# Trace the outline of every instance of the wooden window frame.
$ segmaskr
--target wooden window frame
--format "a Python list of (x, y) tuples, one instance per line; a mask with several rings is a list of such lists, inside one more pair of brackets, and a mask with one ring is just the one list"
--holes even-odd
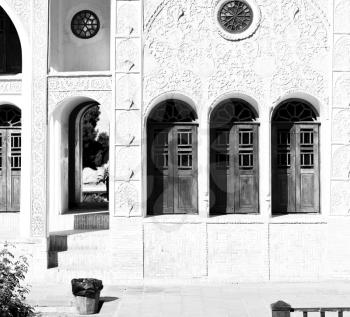
[[(149, 122), (147, 129), (147, 134), (148, 138), (147, 147), (147, 190), (148, 194), (147, 205), (147, 215), (151, 216), (169, 214), (198, 214), (198, 124), (189, 122), (175, 122), (169, 123)], [(156, 161), (155, 157), (154, 142), (153, 136), (156, 130), (161, 130), (168, 131), (168, 165), (167, 172), (160, 172), (156, 167), (154, 162)], [(192, 161), (192, 167), (186, 171), (179, 169), (178, 158), (178, 131), (183, 129), (192, 131), (192, 145), (191, 149)], [(179, 175), (192, 179), (192, 191), (190, 192), (192, 203), (192, 207), (181, 207), (179, 203), (180, 199), (179, 188), (180, 184), (179, 179)], [(168, 187), (165, 189), (173, 194), (168, 195), (165, 205), (160, 207), (156, 207), (154, 195), (154, 186), (157, 177), (164, 179)]]
[[(320, 213), (320, 155), (319, 146), (320, 148), (319, 132), (320, 122), (272, 122), (272, 154), (271, 156), (272, 162), (271, 166), (272, 170), (272, 214), (276, 215), (280, 214), (303, 213)], [(283, 170), (277, 166), (278, 162), (278, 151), (276, 138), (279, 130), (287, 130), (290, 129), (290, 169), (285, 168), (287, 177), (288, 195), (286, 206), (281, 206), (276, 187), (282, 188), (278, 183), (278, 175), (283, 175)], [(312, 154), (313, 158), (312, 166), (302, 167), (301, 162), (301, 132), (303, 129), (308, 130), (312, 130), (313, 134)], [(304, 188), (312, 191), (307, 198), (306, 191), (303, 187), (303, 182), (309, 182)], [(313, 175), (311, 183), (310, 184), (310, 175)]]
[[(210, 215), (235, 214), (259, 214), (259, 123), (255, 122), (234, 122), (234, 123), (223, 125), (219, 123), (212, 123), (210, 129), (210, 198), (211, 204)], [(224, 198), (221, 197), (221, 200), (227, 200), (217, 203), (218, 191), (218, 185), (217, 185), (219, 174), (225, 174), (216, 169), (216, 150), (214, 145), (215, 139), (215, 134), (217, 130), (225, 130), (229, 131), (229, 142), (228, 146), (229, 162), (229, 166), (227, 170), (225, 183), (226, 191), (222, 190)], [(240, 157), (239, 136), (240, 130), (249, 130), (252, 132), (253, 142), (251, 146), (252, 150), (252, 166), (248, 168), (240, 167)], [(241, 185), (244, 180), (253, 179), (253, 183), (249, 183), (250, 189), (250, 203), (244, 203), (245, 198), (247, 201), (247, 186)]]

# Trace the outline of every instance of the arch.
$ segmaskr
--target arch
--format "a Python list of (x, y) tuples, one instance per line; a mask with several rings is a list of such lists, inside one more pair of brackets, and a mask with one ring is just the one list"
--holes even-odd
[(147, 119), (147, 192), (148, 196), (147, 205), (147, 213), (152, 215), (161, 214), (175, 214), (198, 213), (197, 146), (197, 114), (191, 106), (182, 100), (176, 99), (166, 99), (157, 104), (150, 112)]
[(271, 115), (271, 152), (272, 192), (272, 214), (294, 213), (319, 212), (319, 195), (320, 191), (319, 184), (319, 125), (317, 121), (318, 113), (313, 105), (309, 101), (297, 98), (290, 98), (284, 100), (277, 105)]
[(10, 17), (4, 9), (0, 5), (0, 44), (3, 48), (2, 53), (2, 57), (0, 54), (0, 74), (13, 74), (22, 73), (22, 51), (21, 42), (19, 37), (18, 32), (13, 22)]
[(289, 100), (294, 100), (306, 103), (315, 113), (318, 120), (322, 116), (325, 109), (323, 109), (321, 102), (315, 97), (305, 92), (301, 91), (291, 91), (283, 96), (283, 97), (277, 99), (273, 104), (270, 114), (270, 120), (272, 121), (273, 116), (276, 110), (276, 109)]
[(156, 107), (166, 100), (178, 100), (183, 102), (187, 104), (187, 106), (191, 107), (191, 108), (196, 115), (196, 121), (198, 118), (198, 109), (196, 104), (191, 97), (188, 96), (180, 92), (176, 91), (170, 91), (162, 94), (152, 99), (149, 103), (146, 109), (144, 117), (144, 123), (147, 123), (149, 116), (155, 107)]
[[(53, 218), (70, 210), (78, 208), (84, 209), (89, 208), (108, 209), (108, 203), (100, 204), (96, 204), (82, 205), (83, 199), (86, 195), (82, 181), (83, 177), (83, 157), (84, 153), (83, 144), (83, 127), (84, 117), (89, 110), (97, 105), (104, 114), (104, 119), (106, 131), (109, 137), (108, 124), (108, 106), (103, 105), (98, 101), (92, 98), (84, 96), (69, 97), (59, 102), (49, 115), (50, 141), (49, 145), (50, 149), (50, 171), (52, 171), (50, 178), (50, 184), (51, 188), (55, 188), (55, 194), (49, 201), (54, 205), (50, 208), (54, 213)], [(93, 195), (96, 199), (103, 193), (97, 189), (90, 189), (91, 194), (86, 194), (91, 198)], [(101, 188), (105, 182), (108, 193), (109, 178), (101, 180)], [(50, 221), (50, 226), (55, 226), (54, 220)], [(96, 170), (94, 177), (99, 175)], [(95, 196), (93, 190), (95, 190), (96, 194)], [(102, 166), (100, 171), (102, 174)]]
[(211, 119), (212, 113), (216, 108), (219, 105), (227, 100), (240, 100), (244, 101), (249, 104), (250, 107), (254, 113), (257, 121), (259, 119), (260, 107), (260, 105), (256, 98), (242, 91), (231, 91), (221, 95), (214, 100), (209, 108), (208, 115), (209, 119), (210, 117)]
[(221, 100), (210, 113), (210, 204), (210, 212), (212, 215), (219, 214), (242, 213), (258, 213), (258, 181), (259, 162), (258, 155), (258, 133), (257, 114), (254, 108), (246, 100), (235, 98)]
[(222, 101), (211, 111), (210, 120), (211, 123), (228, 124), (235, 122), (254, 122), (257, 118), (257, 114), (254, 108), (246, 101), (242, 99), (235, 98), (231, 98)]
[(158, 104), (155, 108), (153, 108), (148, 117), (148, 122), (166, 123), (185, 122), (194, 122), (198, 119), (197, 114), (186, 102), (176, 99), (168, 99)]
[(307, 101), (300, 99), (287, 99), (279, 104), (274, 110), (272, 117), (272, 121), (277, 121), (294, 122), (301, 121), (299, 122), (306, 121), (316, 121), (318, 116), (317, 112), (313, 105)]

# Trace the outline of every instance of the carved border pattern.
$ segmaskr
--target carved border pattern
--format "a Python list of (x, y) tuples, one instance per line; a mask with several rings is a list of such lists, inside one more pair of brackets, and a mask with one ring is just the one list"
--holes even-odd
[(25, 29), (29, 34), (31, 30), (30, 25), (31, 21), (30, 19), (31, 5), (31, 1), (25, 0), (6, 0), (4, 1), (8, 3), (8, 5), (12, 7), (14, 11), (20, 18), (24, 26)]
[(47, 184), (46, 151), (47, 119), (47, 80), (46, 75), (47, 71), (46, 67), (47, 63), (47, 40), (48, 20), (44, 18), (48, 12), (48, 0), (33, 0), (32, 12), (33, 22), (32, 20), (33, 34), (36, 34), (35, 41), (33, 41), (33, 56), (32, 60), (33, 70), (32, 97), (32, 165), (31, 222), (31, 233), (33, 237), (46, 237), (46, 215), (47, 207), (46, 188)]
[(17, 79), (1, 80), (0, 78), (0, 95), (3, 94), (12, 94), (16, 95), (21, 94), (22, 90), (22, 81), (21, 79)]

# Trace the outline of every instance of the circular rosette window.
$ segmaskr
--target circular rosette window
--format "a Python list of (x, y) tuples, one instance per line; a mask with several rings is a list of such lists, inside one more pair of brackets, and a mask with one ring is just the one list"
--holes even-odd
[(74, 35), (82, 39), (88, 39), (94, 37), (98, 32), (100, 28), (100, 23), (99, 19), (95, 13), (89, 10), (84, 10), (75, 14), (71, 22), (71, 29)]
[(240, 40), (244, 39), (253, 35), (257, 28), (260, 22), (261, 16), (260, 10), (256, 3), (252, 0), (247, 1), (245, 0), (218, 0), (215, 9), (214, 15), (215, 19), (215, 23), (221, 36), (229, 40)]

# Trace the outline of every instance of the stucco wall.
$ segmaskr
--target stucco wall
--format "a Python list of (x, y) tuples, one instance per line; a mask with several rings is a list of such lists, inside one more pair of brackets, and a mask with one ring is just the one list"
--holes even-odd
[[(110, 0), (75, 0), (71, 1), (61, 0), (57, 1), (51, 1), (50, 14), (50, 66), (53, 71), (94, 71), (109, 70), (110, 58), (109, 50), (110, 44)], [(92, 39), (81, 39), (75, 36), (71, 30), (71, 21), (74, 15), (81, 10), (90, 10), (96, 13), (100, 21), (100, 30)]]

